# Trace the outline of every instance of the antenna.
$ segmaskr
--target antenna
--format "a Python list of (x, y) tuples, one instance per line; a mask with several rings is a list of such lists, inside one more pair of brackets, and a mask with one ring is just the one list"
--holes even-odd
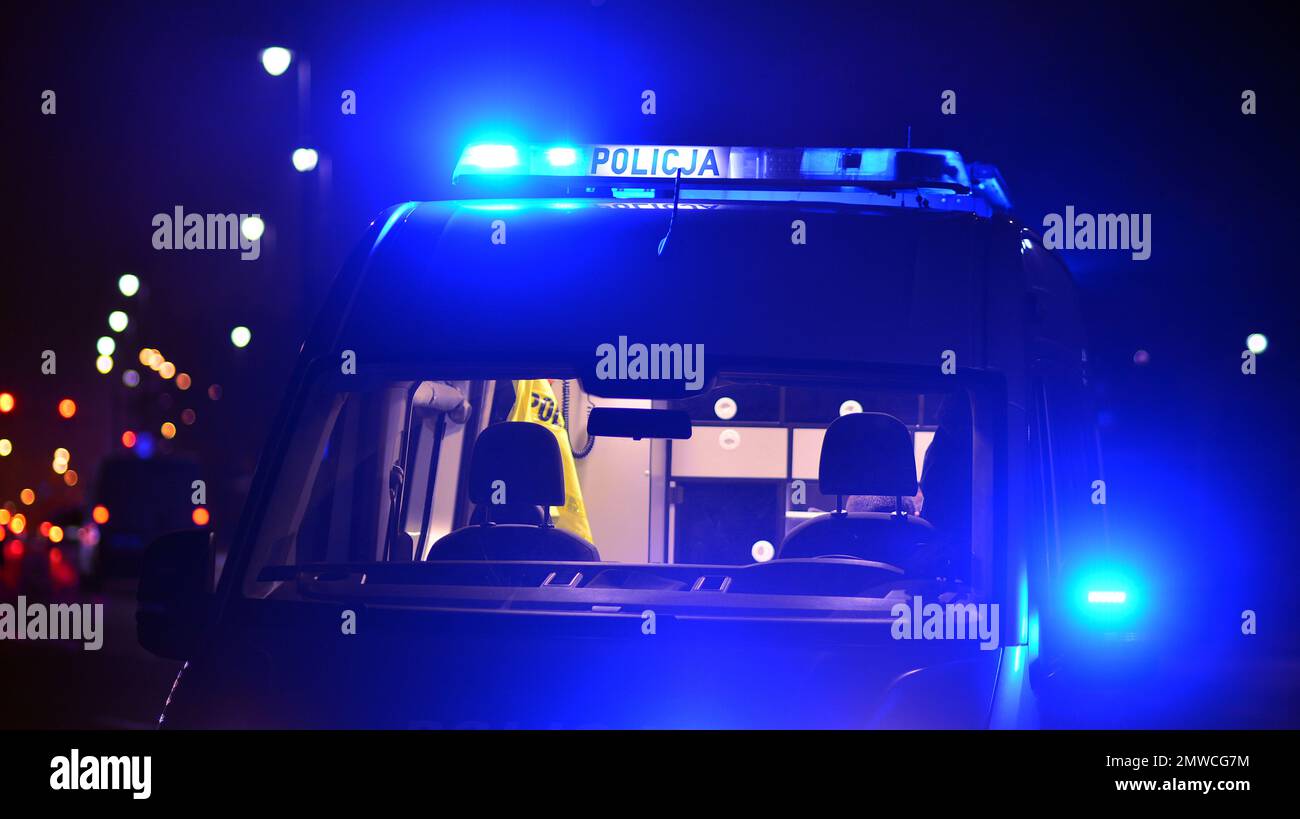
[(907, 133), (906, 146), (909, 150), (911, 147), (911, 136), (912, 128), (909, 123), (907, 127)]
[(658, 248), (658, 255), (663, 256), (674, 224), (677, 211), (680, 191), (681, 175), (681, 170), (679, 166), (675, 176), (673, 206), (668, 228), (666, 233), (659, 243)]

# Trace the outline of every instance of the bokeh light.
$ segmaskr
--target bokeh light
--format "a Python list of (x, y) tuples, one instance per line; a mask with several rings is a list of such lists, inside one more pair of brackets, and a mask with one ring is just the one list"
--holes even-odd
[(9, 413), (14, 409), (16, 402), (14, 396), (8, 392), (0, 392), (0, 413)]
[(133, 431), (127, 430), (122, 433), (121, 440), (124, 447), (128, 448), (132, 448), (136, 445), (137, 437)]
[(155, 442), (152, 434), (145, 432), (141, 432), (137, 437), (135, 449), (136, 454), (141, 458), (146, 459), (151, 458), (154, 453)]
[(182, 372), (177, 374), (175, 383), (178, 389), (183, 390), (188, 390), (190, 387), (192, 382), (191, 377), (186, 373)]
[(51, 543), (61, 543), (64, 538), (64, 531), (61, 526), (56, 525), (52, 525), (49, 529), (47, 536)]
[(192, 515), (192, 520), (196, 526), (206, 526), (210, 521), (210, 515), (207, 509), (201, 506), (194, 508)]
[(248, 327), (240, 325), (235, 327), (231, 330), (230, 337), (232, 343), (236, 348), (246, 348), (251, 341), (251, 331)]
[(164, 379), (171, 379), (176, 373), (176, 367), (172, 362), (166, 361), (160, 365), (158, 371), (160, 376)]
[(139, 385), (140, 379), (139, 373), (133, 369), (128, 369), (123, 372), (122, 378), (123, 384), (129, 388), (133, 388)]
[(65, 486), (72, 487), (76, 486), (79, 480), (79, 476), (76, 470), (69, 469), (63, 476)]
[(130, 298), (134, 296), (139, 291), (140, 283), (138, 277), (130, 273), (122, 275), (118, 281), (118, 287), (123, 296)]
[(265, 71), (272, 76), (282, 76), (292, 63), (293, 54), (289, 49), (279, 46), (272, 46), (261, 51), (260, 60)]
[(108, 355), (99, 355), (96, 360), (96, 369), (102, 374), (108, 374), (113, 369), (113, 358)]
[(13, 515), (8, 525), (11, 532), (15, 534), (22, 534), (26, 527), (26, 519), (24, 514), (20, 513)]
[(101, 504), (92, 508), (92, 519), (96, 524), (103, 525), (107, 523), (110, 517), (109, 511), (107, 507)]
[(108, 324), (112, 332), (120, 333), (124, 331), (129, 324), (129, 317), (124, 311), (116, 310), (109, 313)]
[(1252, 333), (1246, 338), (1247, 349), (1251, 352), (1257, 355), (1263, 353), (1267, 349), (1269, 342), (1266, 336), (1261, 333)]
[(217, 384), (211, 384), (207, 391), (209, 399), (213, 401), (218, 401), (222, 398), (223, 392), (221, 385)]
[(181, 419), (184, 424), (188, 426), (193, 424), (197, 418), (194, 410), (190, 408), (186, 408), (181, 413)]
[(244, 218), (240, 225), (240, 231), (242, 236), (250, 242), (258, 242), (263, 235), (265, 230), (265, 222), (257, 215), (249, 215)]
[(0, 438), (0, 457), (6, 457), (10, 455), (13, 449), (11, 440), (5, 438)]
[(30, 506), (34, 504), (36, 499), (35, 491), (30, 488), (25, 488), (20, 491), (19, 498), (24, 505)]
[(58, 412), (61, 417), (66, 419), (70, 419), (76, 414), (77, 406), (73, 400), (69, 398), (63, 398), (58, 405)]
[(116, 350), (116, 343), (113, 338), (106, 336), (102, 336), (97, 339), (96, 346), (97, 352), (101, 355), (112, 356)]
[(164, 439), (170, 440), (175, 437), (177, 429), (174, 423), (169, 421), (162, 424), (160, 432)]
[(311, 148), (298, 148), (292, 152), (292, 162), (295, 169), (300, 172), (309, 172), (316, 168), (318, 161), (318, 154), (316, 150)]

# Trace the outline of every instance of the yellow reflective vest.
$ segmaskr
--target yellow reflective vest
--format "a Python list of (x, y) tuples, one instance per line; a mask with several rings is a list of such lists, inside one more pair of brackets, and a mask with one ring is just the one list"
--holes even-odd
[(592, 538), (573, 455), (562, 412), (549, 381), (545, 379), (513, 380), (516, 399), (508, 417), (508, 421), (527, 421), (544, 425), (555, 435), (561, 451), (566, 489), (565, 507), (552, 507), (551, 513), (556, 526), (591, 542)]

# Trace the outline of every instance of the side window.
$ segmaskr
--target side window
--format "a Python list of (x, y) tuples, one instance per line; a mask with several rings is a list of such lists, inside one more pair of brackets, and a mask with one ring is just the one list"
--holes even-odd
[(397, 450), (394, 409), (401, 410), (398, 391), (388, 389), (373, 393), (355, 393), (347, 395), (329, 430), (297, 535), (298, 563), (317, 562), (366, 561), (375, 559), (387, 523), (388, 501), (387, 476)]
[(1091, 399), (1079, 378), (1055, 371), (1037, 377), (1035, 387), (1037, 410), (1032, 432), (1036, 440), (1039, 459), (1039, 502), (1042, 515), (1041, 523), (1050, 573), (1059, 579), (1071, 555), (1101, 547), (1104, 536), (1104, 486)]

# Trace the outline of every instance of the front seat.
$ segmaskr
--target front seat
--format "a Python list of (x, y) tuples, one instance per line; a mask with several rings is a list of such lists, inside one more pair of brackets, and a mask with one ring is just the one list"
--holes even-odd
[[(819, 489), (824, 494), (836, 496), (835, 510), (801, 523), (787, 534), (776, 556), (780, 558), (807, 558), (842, 555), (888, 563), (906, 569), (932, 541), (933, 529), (926, 521), (902, 511), (901, 499), (917, 493), (916, 469), (912, 442), (906, 426), (890, 415), (878, 413), (856, 413), (840, 416), (828, 428), (822, 444), (819, 467)], [(846, 512), (846, 497), (850, 495), (892, 496), (897, 499), (896, 512)]]
[(531, 422), (505, 422), (486, 427), (475, 442), (469, 473), (468, 496), (476, 506), (469, 525), (449, 533), (434, 543), (429, 560), (471, 560), (600, 561), (599, 553), (591, 543), (566, 531), (555, 528), (550, 518), (551, 505), (564, 505), (566, 498), (563, 464), (557, 439), (547, 427)]

